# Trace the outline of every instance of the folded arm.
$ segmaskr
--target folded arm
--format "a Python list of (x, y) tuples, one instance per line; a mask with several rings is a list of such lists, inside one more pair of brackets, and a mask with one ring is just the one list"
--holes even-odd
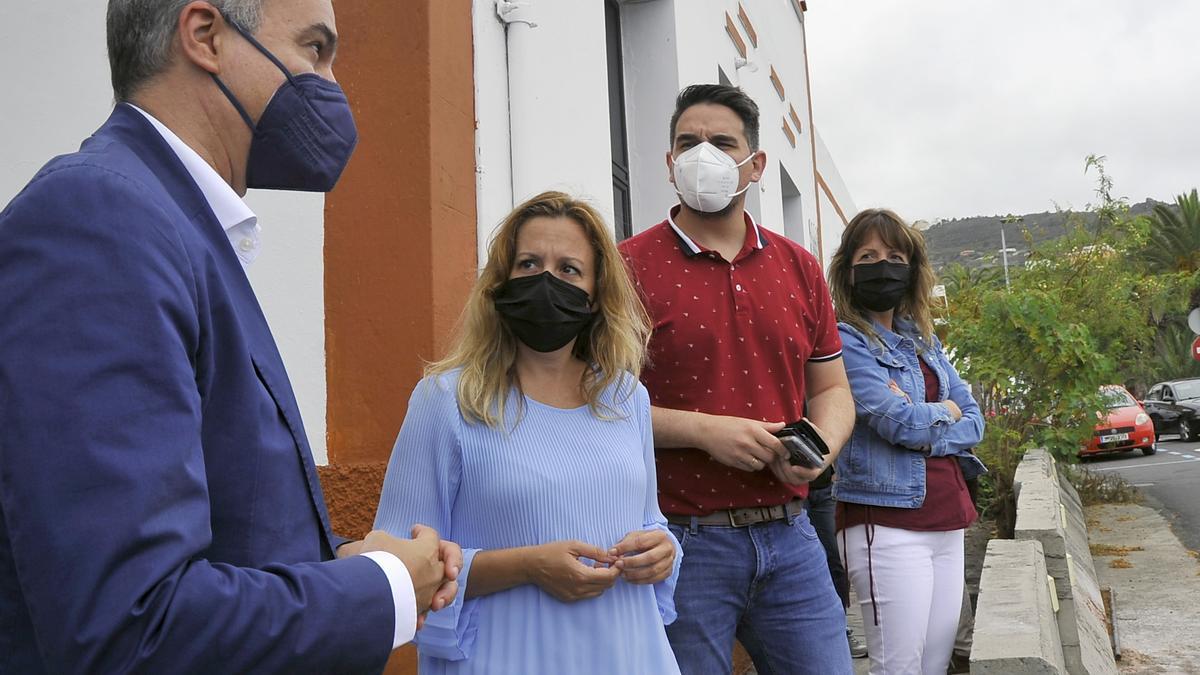
[(865, 338), (856, 333), (843, 333), (843, 355), (857, 414), (866, 424), (883, 438), (896, 446), (923, 451), (928, 448), (943, 447), (943, 439), (954, 423), (953, 413), (945, 404), (914, 401), (906, 393), (895, 391), (888, 367), (879, 361), (869, 349)]
[(984, 421), (981, 409), (971, 393), (970, 388), (961, 378), (941, 348), (940, 344), (935, 343), (936, 358), (940, 359), (947, 375), (947, 399), (953, 401), (959, 408), (961, 415), (940, 438), (930, 444), (931, 455), (940, 456), (961, 454), (978, 446), (982, 440), (984, 429)]

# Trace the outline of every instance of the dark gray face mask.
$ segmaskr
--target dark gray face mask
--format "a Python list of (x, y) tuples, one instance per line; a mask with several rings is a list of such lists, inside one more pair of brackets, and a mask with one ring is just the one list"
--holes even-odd
[(853, 265), (852, 270), (852, 302), (856, 305), (875, 312), (884, 312), (894, 309), (898, 306), (910, 287), (911, 279), (911, 270), (908, 264), (883, 260), (875, 263)]
[(284, 73), (286, 79), (273, 96), (256, 125), (236, 97), (216, 75), (211, 76), (250, 128), (252, 139), (246, 171), (247, 188), (325, 192), (332, 190), (348, 162), (357, 144), (357, 132), (348, 100), (340, 86), (313, 73), (294, 75), (268, 50), (244, 29), (227, 19), (228, 23)]
[(494, 292), (494, 305), (502, 320), (522, 343), (539, 352), (551, 352), (562, 348), (581, 333), (591, 324), (594, 315), (588, 294), (580, 288), (557, 278), (548, 271), (541, 274), (509, 279)]

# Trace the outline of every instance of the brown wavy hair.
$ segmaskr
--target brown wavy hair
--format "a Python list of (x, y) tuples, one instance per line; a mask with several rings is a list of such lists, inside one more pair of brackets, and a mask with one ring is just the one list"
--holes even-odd
[(581, 381), (581, 390), (594, 415), (606, 419), (614, 413), (599, 400), (610, 385), (629, 386), (625, 395), (633, 394), (644, 360), (652, 327), (605, 221), (592, 206), (563, 192), (547, 191), (520, 204), (504, 219), (490, 243), (487, 261), (469, 296), (451, 349), (443, 359), (426, 366), (425, 375), (435, 375), (461, 368), (457, 386), (457, 401), (463, 417), (498, 429), (505, 419), (505, 403), (512, 388), (521, 388), (515, 372), (518, 340), (501, 319), (493, 304), (495, 291), (508, 280), (515, 261), (518, 232), (525, 223), (536, 217), (567, 217), (582, 226), (595, 254), (595, 287), (590, 300), (596, 314), (588, 330), (575, 340), (574, 355), (588, 364)]
[(838, 320), (847, 323), (874, 340), (880, 339), (865, 309), (854, 305), (852, 298), (852, 255), (873, 233), (877, 233), (885, 245), (906, 253), (911, 272), (911, 285), (894, 312), (894, 316), (912, 320), (924, 341), (929, 342), (933, 333), (933, 325), (930, 308), (930, 298), (937, 281), (928, 257), (925, 241), (922, 233), (905, 222), (892, 210), (876, 208), (862, 211), (853, 218), (844, 230), (839, 248), (833, 255), (829, 268), (829, 285)]

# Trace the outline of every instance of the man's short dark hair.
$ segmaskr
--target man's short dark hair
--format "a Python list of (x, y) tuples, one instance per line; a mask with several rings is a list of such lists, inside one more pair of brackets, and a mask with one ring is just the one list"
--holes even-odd
[(670, 145), (674, 144), (677, 123), (684, 110), (698, 104), (715, 104), (724, 106), (734, 111), (743, 121), (746, 139), (751, 150), (758, 150), (759, 142), (759, 110), (757, 104), (744, 92), (739, 88), (720, 84), (694, 84), (683, 89), (677, 97), (675, 109), (670, 122)]
[[(181, 12), (190, 0), (109, 0), (107, 10), (107, 43), (114, 97), (119, 102), (130, 100), (138, 88), (151, 78), (163, 71), (169, 63), (171, 43), (174, 37)], [(263, 0), (209, 0), (222, 14), (252, 33), (259, 28)]]

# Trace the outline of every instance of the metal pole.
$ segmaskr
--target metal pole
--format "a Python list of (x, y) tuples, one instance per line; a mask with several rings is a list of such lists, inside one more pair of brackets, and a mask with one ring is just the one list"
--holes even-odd
[(1009, 279), (1009, 275), (1007, 255), (1007, 248), (1004, 228), (1001, 229), (1003, 263), (1006, 287), (1006, 291), (1011, 291)]

